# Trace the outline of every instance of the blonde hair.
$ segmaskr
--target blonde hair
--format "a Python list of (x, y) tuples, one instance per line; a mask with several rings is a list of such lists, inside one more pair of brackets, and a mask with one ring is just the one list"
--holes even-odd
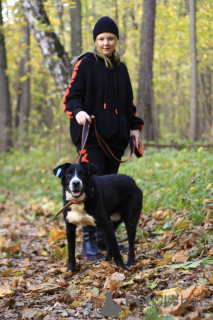
[[(111, 59), (104, 55), (98, 52), (96, 43), (97, 41), (97, 37), (95, 43), (93, 50), (91, 51), (93, 52), (96, 59), (98, 62), (98, 56), (102, 58), (104, 61), (107, 68), (113, 69), (113, 66), (112, 61), (113, 61), (117, 64), (121, 63), (120, 62), (120, 55), (117, 49), (115, 47), (114, 53), (113, 51), (112, 58), (114, 59)], [(74, 65), (78, 62), (79, 57), (87, 53), (85, 52), (78, 56), (73, 58), (71, 62), (73, 66)], [(117, 37), (115, 36), (117, 41), (118, 41)]]

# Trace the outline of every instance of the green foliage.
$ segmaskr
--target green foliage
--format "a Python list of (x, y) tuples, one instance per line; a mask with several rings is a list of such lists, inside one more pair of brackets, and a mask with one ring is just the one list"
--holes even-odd
[[(121, 165), (119, 172), (132, 176), (138, 185), (143, 191), (144, 196), (143, 213), (148, 213), (155, 212), (161, 209), (165, 212), (165, 217), (164, 226), (169, 224), (169, 210), (178, 211), (184, 209), (188, 217), (192, 220), (195, 225), (202, 222), (205, 214), (201, 213), (204, 199), (208, 199), (212, 198), (213, 188), (213, 160), (212, 153), (203, 149), (193, 150), (183, 150), (179, 151), (171, 149), (167, 149), (157, 152), (153, 149), (147, 149), (144, 157), (139, 159), (134, 158), (126, 163)], [(3, 203), (8, 199), (3, 191), (11, 190), (17, 202), (22, 206), (27, 202), (39, 204), (50, 201), (54, 201), (56, 206), (60, 207), (61, 203), (61, 188), (60, 181), (53, 175), (52, 170), (61, 163), (66, 162), (73, 162), (77, 161), (77, 153), (71, 148), (67, 148), (62, 155), (54, 146), (45, 146), (41, 146), (36, 149), (32, 148), (27, 152), (17, 151), (5, 154), (0, 158), (0, 167), (3, 169), (0, 171), (1, 191), (1, 199)], [(204, 241), (208, 244), (211, 243), (211, 238), (206, 233)], [(199, 215), (199, 220), (195, 219), (195, 208)], [(147, 235), (145, 232), (142, 237), (145, 239)], [(33, 215), (30, 219), (35, 219)]]
[[(176, 211), (184, 209), (188, 211), (189, 217), (193, 219), (196, 224), (200, 223), (204, 216), (201, 211), (202, 209), (203, 200), (212, 197), (213, 179), (213, 160), (212, 153), (201, 148), (199, 149), (185, 150), (178, 151), (174, 149), (167, 149), (157, 152), (153, 149), (148, 149), (145, 153), (145, 157), (138, 159), (134, 159), (120, 166), (120, 172), (128, 174), (136, 179), (137, 183), (144, 193), (144, 201), (143, 212), (157, 211), (159, 208), (172, 209)], [(165, 216), (166, 219), (169, 221), (169, 217)], [(199, 214), (199, 219), (197, 218)]]
[(158, 319), (158, 307), (156, 306), (151, 306), (153, 307), (148, 307), (147, 310), (146, 314), (144, 319), (147, 320), (154, 320)]

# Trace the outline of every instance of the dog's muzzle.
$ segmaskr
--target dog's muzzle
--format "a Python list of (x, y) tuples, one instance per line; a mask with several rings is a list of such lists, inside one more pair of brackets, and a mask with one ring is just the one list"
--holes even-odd
[(80, 197), (82, 195), (83, 185), (81, 180), (77, 178), (73, 178), (70, 182), (69, 188), (71, 193), (72, 197), (73, 198), (75, 199)]

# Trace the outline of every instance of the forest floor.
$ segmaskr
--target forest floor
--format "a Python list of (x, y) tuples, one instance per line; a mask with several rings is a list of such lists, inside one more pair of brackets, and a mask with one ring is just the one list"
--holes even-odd
[[(66, 272), (67, 252), (65, 226), (61, 216), (56, 219), (53, 218), (55, 213), (61, 207), (60, 198), (61, 193), (59, 180), (47, 173), (49, 169), (48, 160), (46, 166), (36, 164), (32, 165), (27, 157), (17, 163), (12, 155), (8, 163), (8, 157), (2, 160), (0, 208), (1, 221), (0, 234), (0, 320), (13, 319), (42, 319), (47, 320), (70, 319), (144, 319), (149, 320), (162, 319), (166, 320), (181, 319), (188, 320), (213, 319), (213, 203), (212, 154), (203, 150), (198, 152), (184, 151), (163, 151), (156, 154), (152, 152), (142, 159), (136, 160), (123, 166), (121, 172), (134, 176), (138, 184), (144, 191), (144, 208), (139, 222), (135, 246), (136, 254), (135, 265), (126, 272), (111, 263), (105, 262), (103, 252), (103, 259), (95, 262), (88, 261), (81, 255), (82, 243), (82, 229), (77, 227), (77, 248), (76, 252), (77, 264), (75, 273)], [(127, 247), (126, 232), (122, 224), (117, 233), (118, 240)], [(30, 181), (30, 176), (25, 176), (29, 169), (34, 172), (35, 179)], [(111, 292), (113, 301), (105, 294)], [(122, 254), (126, 262), (127, 251)]]

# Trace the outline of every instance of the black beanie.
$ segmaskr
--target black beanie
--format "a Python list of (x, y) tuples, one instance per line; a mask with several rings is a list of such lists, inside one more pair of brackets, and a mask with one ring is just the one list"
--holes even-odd
[(93, 31), (93, 36), (94, 42), (97, 36), (98, 35), (105, 32), (109, 32), (115, 34), (119, 40), (119, 33), (118, 28), (116, 24), (112, 19), (107, 16), (100, 18), (95, 25)]

